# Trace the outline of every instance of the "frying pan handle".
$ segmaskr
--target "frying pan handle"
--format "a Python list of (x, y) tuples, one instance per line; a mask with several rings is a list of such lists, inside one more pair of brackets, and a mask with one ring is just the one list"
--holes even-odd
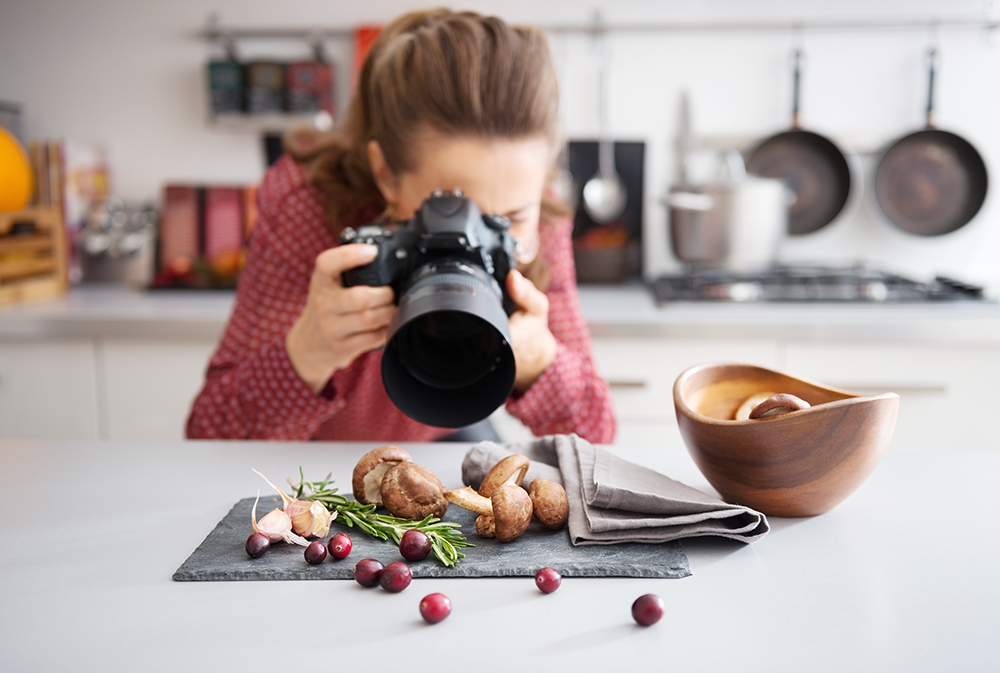
[(796, 129), (800, 128), (800, 121), (799, 117), (800, 105), (801, 73), (801, 67), (802, 53), (801, 49), (796, 49), (794, 53), (793, 88), (792, 128)]
[(928, 71), (928, 95), (926, 111), (926, 124), (927, 128), (933, 128), (934, 92), (936, 70), (937, 52), (935, 48), (930, 48), (927, 53)]

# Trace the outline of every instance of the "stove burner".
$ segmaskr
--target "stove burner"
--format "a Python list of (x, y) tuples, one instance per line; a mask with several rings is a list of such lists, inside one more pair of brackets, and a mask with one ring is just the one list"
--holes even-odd
[(894, 274), (875, 270), (862, 265), (841, 268), (803, 265), (790, 266), (775, 266), (760, 272), (735, 272), (718, 269), (696, 269), (685, 275), (661, 277), (652, 283), (652, 290), (659, 303), (679, 301), (786, 302), (842, 302), (897, 303), (984, 300), (983, 288), (939, 275), (931, 282), (919, 282)]

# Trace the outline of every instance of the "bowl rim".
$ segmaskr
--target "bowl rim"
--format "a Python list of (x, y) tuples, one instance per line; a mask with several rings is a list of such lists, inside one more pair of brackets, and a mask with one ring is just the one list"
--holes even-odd
[[(827, 385), (779, 370), (750, 363), (731, 361), (712, 361), (694, 365), (682, 371), (674, 382), (673, 395), (676, 410), (698, 422), (710, 425), (729, 426), (737, 427), (751, 424), (755, 425), (770, 422), (786, 421), (793, 417), (800, 418), (804, 415), (861, 402), (898, 398), (898, 394), (893, 392), (864, 395)], [(798, 411), (793, 414), (785, 414), (757, 419), (727, 420), (712, 418), (701, 414), (689, 406), (681, 394), (681, 387), (685, 381), (703, 370), (723, 367), (745, 367), (795, 379), (805, 384), (847, 396), (848, 398), (820, 404)]]

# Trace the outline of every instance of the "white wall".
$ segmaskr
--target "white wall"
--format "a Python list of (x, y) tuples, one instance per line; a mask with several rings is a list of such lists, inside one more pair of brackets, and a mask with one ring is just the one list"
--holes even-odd
[[(196, 37), (210, 11), (218, 11), (224, 23), (243, 26), (352, 26), (380, 22), (422, 3), (394, 0), (372, 3), (289, 0), (280, 3), (263, 0), (174, 0), (170, 2), (5, 0), (0, 5), (0, 97), (25, 104), (25, 132), (31, 136), (62, 136), (106, 144), (111, 158), (117, 192), (128, 199), (156, 198), (164, 181), (253, 181), (262, 175), (263, 157), (258, 136), (213, 128), (207, 121), (203, 69), (214, 49)], [(702, 135), (760, 137), (789, 124), (791, 30), (764, 32), (618, 33), (610, 39), (614, 71), (611, 122), (616, 137), (647, 141), (646, 228), (651, 274), (675, 269), (666, 244), (666, 216), (657, 200), (673, 177), (673, 143), (680, 90), (690, 91), (696, 132)], [(867, 151), (920, 124), (926, 84), (923, 64), (929, 30), (805, 31), (799, 39), (807, 54), (802, 106), (803, 124)], [(790, 0), (673, 2), (606, 0), (586, 4), (568, 0), (487, 2), (464, 2), (465, 7), (499, 14), (510, 20), (551, 25), (586, 22), (599, 7), (608, 23), (765, 20), (785, 22), (900, 17), (982, 17), (1000, 10), (981, 0), (904, 0), (808, 2)], [(946, 273), (1000, 287), (1000, 206), (992, 189), (983, 210), (968, 226), (948, 236), (923, 240), (897, 231), (863, 209), (817, 233), (788, 242), (781, 253), (785, 259), (831, 261), (870, 260), (912, 274)], [(937, 118), (940, 125), (964, 135), (981, 150), (996, 184), (1000, 184), (997, 161), (1000, 155), (1000, 44), (991, 46), (982, 30), (942, 28), (937, 35), (941, 54)], [(572, 137), (596, 136), (596, 60), (589, 36), (555, 34), (552, 41), (562, 74), (568, 134)], [(241, 45), (243, 55), (305, 56), (304, 44), (261, 42)], [(330, 53), (348, 72), (350, 45), (342, 40), (328, 43)], [(347, 76), (341, 78), (340, 100), (348, 94)]]

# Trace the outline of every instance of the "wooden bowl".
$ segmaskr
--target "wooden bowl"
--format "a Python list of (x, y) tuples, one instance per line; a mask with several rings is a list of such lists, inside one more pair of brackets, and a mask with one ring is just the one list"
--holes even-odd
[[(682, 438), (701, 472), (726, 501), (746, 505), (769, 515), (788, 517), (812, 516), (828, 511), (856, 490), (876, 467), (892, 436), (898, 409), (898, 395), (892, 393), (864, 396), (832, 388), (754, 365), (730, 363), (707, 363), (687, 369), (676, 380), (673, 391), (676, 414)], [(753, 420), (733, 420), (743, 401), (763, 391), (791, 393), (813, 406), (781, 415)]]

